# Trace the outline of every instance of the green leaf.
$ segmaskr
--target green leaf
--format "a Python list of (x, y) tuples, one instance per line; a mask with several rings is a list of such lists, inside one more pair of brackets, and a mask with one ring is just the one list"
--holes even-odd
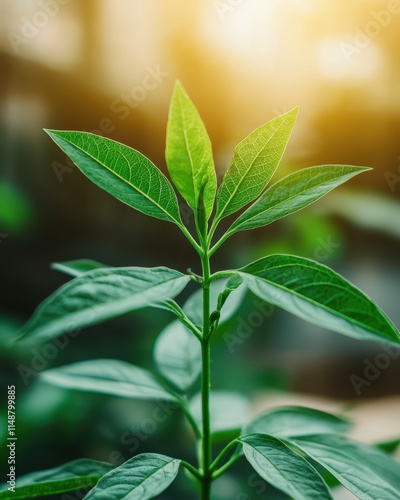
[(202, 365), (201, 360), (201, 346), (199, 341), (192, 332), (191, 332), (177, 320), (169, 324), (160, 334), (155, 342), (154, 351), (154, 359), (161, 374), (168, 380), (181, 390), (186, 391), (196, 381), (200, 374)]
[(302, 169), (287, 176), (274, 184), (263, 193), (260, 198), (243, 213), (229, 228), (228, 233), (232, 234), (239, 231), (252, 229), (266, 225), (301, 209), (316, 201), (333, 189), (356, 175), (370, 168), (341, 165), (324, 165)]
[(217, 221), (237, 211), (259, 196), (265, 188), (272, 177), (282, 157), (291, 133), (299, 108), (294, 109), (272, 120), (255, 130), (236, 147), (233, 158), (217, 194), (217, 208), (216, 217)]
[(33, 472), (17, 478), (15, 492), (8, 490), (9, 484), (7, 483), (0, 485), (0, 499), (28, 499), (38, 497), (47, 496), (94, 486), (100, 478), (113, 469), (113, 465), (103, 462), (87, 459), (78, 459), (57, 467), (42, 471)]
[[(249, 418), (250, 410), (250, 406), (248, 401), (244, 396), (239, 393), (224, 391), (211, 391), (210, 396), (210, 402), (211, 432), (215, 434), (223, 432), (236, 430), (240, 429)], [(201, 394), (197, 393), (190, 401), (190, 410), (199, 427), (202, 428)]]
[(67, 154), (86, 177), (119, 200), (144, 214), (182, 226), (182, 222), (180, 217), (177, 198), (168, 180), (156, 166), (141, 153), (127, 146), (113, 140), (86, 132), (45, 130), (58, 146)]
[[(242, 302), (246, 292), (246, 287), (237, 285), (234, 291), (230, 293), (224, 304), (219, 321), (219, 325), (227, 321), (236, 313)], [(183, 307), (183, 309), (186, 314), (195, 325), (202, 325), (203, 321), (202, 295), (203, 291), (200, 288), (188, 298)], [(218, 308), (219, 297), (225, 290), (229, 280), (223, 279), (211, 282), (210, 291), (210, 298), (211, 312)]]
[(85, 500), (89, 500), (93, 499), (98, 500), (147, 500), (155, 497), (164, 491), (174, 480), (179, 470), (180, 460), (171, 458), (160, 454), (145, 453), (137, 456), (129, 460), (107, 474), (97, 483), (96, 487), (85, 496)]
[(243, 443), (243, 451), (247, 459), (254, 469), (263, 479), (288, 495), (295, 500), (312, 500), (333, 499), (326, 484), (312, 465), (305, 459), (290, 448), (282, 441), (274, 437), (263, 434), (251, 434), (251, 435), (239, 437), (239, 441)]
[(90, 271), (101, 268), (108, 267), (96, 261), (89, 259), (80, 259), (76, 260), (70, 261), (65, 262), (53, 263), (51, 267), (56, 270), (71, 276), (75, 277), (80, 276)]
[(123, 361), (112, 359), (96, 359), (81, 362), (45, 371), (40, 374), (43, 380), (49, 383), (69, 389), (104, 393), (117, 396), (138, 399), (161, 400), (168, 400), (177, 401), (176, 397), (165, 389), (157, 380), (152, 373), (144, 369)]
[(167, 128), (166, 149), (166, 162), (172, 180), (180, 193), (197, 215), (199, 208), (200, 194), (202, 194), (206, 219), (207, 221), (213, 208), (217, 182), (213, 159), (211, 143), (204, 125), (197, 110), (185, 91), (181, 83), (177, 82), (171, 102)]
[(242, 434), (263, 433), (275, 436), (279, 438), (301, 436), (319, 433), (346, 432), (351, 426), (350, 422), (331, 414), (322, 411), (309, 408), (293, 406), (271, 408), (243, 427)]
[(362, 500), (395, 500), (399, 499), (400, 483), (400, 464), (373, 447), (351, 441), (344, 436), (324, 434), (291, 439), (290, 442), (329, 471), (343, 485)]
[(133, 310), (145, 307), (174, 297), (179, 294), (186, 285), (190, 278), (177, 271), (162, 267), (153, 268), (128, 267), (124, 268), (104, 268), (90, 271), (62, 286), (39, 306), (30, 320), (22, 327), (21, 336), (28, 339), (49, 338), (113, 318)]
[(327, 267), (309, 259), (288, 255), (272, 255), (261, 259), (239, 270), (239, 274), (252, 292), (273, 305), (278, 306), (307, 321), (354, 338), (400, 344), (400, 336), (396, 328), (387, 317), (370, 298), (342, 277)]

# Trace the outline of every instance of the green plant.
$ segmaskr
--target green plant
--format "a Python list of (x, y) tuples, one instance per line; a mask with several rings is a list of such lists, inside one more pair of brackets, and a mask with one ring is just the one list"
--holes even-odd
[[(119, 360), (93, 360), (47, 371), (42, 375), (48, 382), (72, 389), (102, 392), (125, 397), (167, 400), (178, 404), (186, 416), (196, 441), (197, 465), (179, 459), (152, 453), (139, 454), (118, 467), (92, 460), (78, 460), (60, 467), (21, 478), (17, 490), (19, 496), (3, 491), (0, 498), (28, 498), (92, 486), (86, 499), (146, 499), (155, 497), (171, 485), (181, 466), (199, 484), (202, 500), (210, 499), (211, 483), (244, 456), (262, 478), (292, 498), (302, 500), (332, 498), (328, 485), (341, 483), (360, 499), (397, 499), (400, 491), (400, 465), (377, 448), (354, 442), (343, 434), (350, 424), (341, 418), (320, 411), (298, 407), (283, 407), (268, 411), (245, 425), (216, 457), (213, 453), (212, 433), (230, 424), (214, 411), (218, 406), (218, 394), (211, 393), (210, 346), (220, 324), (235, 312), (245, 287), (262, 299), (301, 318), (351, 337), (400, 345), (399, 332), (385, 315), (367, 296), (329, 268), (311, 260), (290, 255), (269, 255), (238, 270), (211, 271), (210, 258), (230, 236), (238, 232), (267, 225), (308, 205), (367, 168), (343, 165), (323, 165), (300, 170), (267, 187), (281, 159), (295, 121), (297, 108), (276, 118), (257, 129), (238, 145), (222, 182), (218, 189), (209, 137), (198, 113), (179, 82), (172, 100), (167, 130), (166, 159), (172, 182), (193, 211), (196, 236), (192, 235), (181, 219), (176, 195), (167, 178), (142, 154), (122, 144), (86, 132), (46, 131), (90, 180), (126, 204), (147, 215), (175, 224), (184, 234), (199, 256), (203, 275), (185, 274), (168, 268), (106, 267), (92, 261), (79, 261), (56, 264), (57, 268), (75, 277), (40, 305), (20, 334), (23, 339), (47, 339), (77, 328), (83, 328), (145, 306), (167, 309), (177, 318), (157, 338), (154, 353), (157, 375)], [(173, 300), (190, 281), (196, 282), (200, 288), (182, 307)], [(215, 242), (213, 238), (222, 219), (235, 213), (253, 202)], [(192, 389), (200, 376), (201, 390), (197, 398), (191, 399)], [(225, 393), (220, 407), (233, 404)]]

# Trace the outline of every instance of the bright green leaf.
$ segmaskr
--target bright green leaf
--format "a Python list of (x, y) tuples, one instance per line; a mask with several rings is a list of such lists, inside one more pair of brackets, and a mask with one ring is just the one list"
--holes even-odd
[(174, 93), (171, 103), (167, 129), (166, 148), (166, 162), (172, 180), (180, 193), (196, 214), (198, 213), (200, 198), (202, 194), (206, 219), (208, 220), (213, 208), (217, 182), (213, 159), (211, 143), (204, 125), (197, 110), (185, 91), (182, 84), (178, 82), (175, 87)]
[(17, 478), (15, 492), (8, 491), (9, 484), (7, 483), (0, 485), (0, 499), (12, 499), (19, 500), (58, 494), (65, 492), (72, 491), (94, 486), (100, 478), (110, 471), (114, 467), (110, 464), (88, 459), (78, 459), (57, 467), (42, 471), (33, 472)]
[(263, 433), (275, 436), (279, 438), (301, 436), (320, 433), (346, 432), (351, 426), (350, 422), (331, 414), (310, 408), (291, 406), (270, 409), (258, 416), (243, 428), (242, 434)]
[(176, 401), (176, 397), (165, 389), (157, 380), (151, 372), (126, 362), (114, 359), (96, 359), (81, 362), (45, 371), (40, 375), (46, 382), (69, 389), (96, 392), (135, 399), (168, 400)]
[(272, 177), (282, 157), (291, 133), (299, 108), (294, 109), (268, 122), (254, 131), (236, 146), (233, 158), (217, 194), (217, 204), (216, 221), (240, 209), (260, 195)]
[(321, 477), (312, 465), (305, 459), (290, 448), (282, 441), (274, 437), (263, 434), (249, 434), (251, 435), (239, 437), (239, 441), (243, 443), (243, 451), (247, 459), (254, 469), (263, 479), (288, 495), (295, 500), (314, 500), (333, 499), (327, 486)]
[(48, 134), (61, 149), (67, 154), (87, 178), (119, 200), (144, 214), (182, 226), (177, 198), (168, 180), (152, 162), (142, 154), (131, 148), (113, 140), (86, 132), (46, 130)]
[(370, 169), (363, 167), (340, 165), (324, 165), (302, 169), (287, 176), (274, 184), (264, 192), (258, 200), (252, 205), (233, 223), (227, 233), (232, 233), (264, 226), (301, 209), (316, 201), (333, 189), (356, 175)]
[(272, 255), (261, 259), (241, 269), (239, 273), (250, 290), (259, 297), (274, 305), (282, 308), (303, 319), (345, 335), (359, 339), (372, 340), (400, 344), (400, 336), (396, 328), (378, 306), (362, 292), (342, 277), (327, 267), (309, 259), (288, 255)]
[(133, 310), (145, 307), (174, 297), (179, 294), (189, 281), (189, 277), (179, 272), (164, 267), (150, 268), (133, 267), (115, 268), (110, 267), (90, 271), (62, 286), (39, 306), (32, 317), (23, 327), (20, 335), (29, 339), (48, 338), (91, 325), (113, 318)]
[(187, 390), (197, 379), (201, 372), (201, 348), (200, 343), (193, 333), (176, 320), (169, 324), (160, 334), (155, 342), (154, 351), (154, 358), (161, 374), (183, 391)]
[(171, 458), (163, 455), (148, 453), (144, 453), (134, 457), (107, 474), (97, 483), (96, 487), (85, 496), (85, 500), (123, 500), (147, 500), (155, 497), (164, 491), (174, 480), (179, 470), (180, 460)]
[(66, 262), (53, 263), (51, 267), (56, 270), (71, 276), (75, 277), (80, 276), (85, 273), (100, 268), (109, 267), (96, 261), (89, 259), (79, 259), (75, 260)]
[[(210, 396), (210, 401), (211, 433), (218, 433), (240, 429), (249, 418), (250, 408), (249, 402), (244, 396), (239, 393), (224, 391), (211, 391)], [(202, 427), (201, 394), (194, 395), (190, 402), (190, 409), (200, 429)]]
[(362, 500), (398, 500), (400, 488), (400, 464), (376, 448), (351, 441), (344, 436), (324, 434), (291, 439), (289, 441), (329, 471), (343, 485)]

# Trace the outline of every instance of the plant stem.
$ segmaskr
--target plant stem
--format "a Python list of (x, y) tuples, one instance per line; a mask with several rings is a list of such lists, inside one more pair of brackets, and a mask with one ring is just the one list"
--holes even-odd
[(206, 249), (201, 258), (203, 274), (203, 335), (201, 343), (202, 351), (202, 368), (201, 387), (202, 409), (202, 453), (201, 457), (202, 479), (202, 500), (210, 500), (211, 478), (211, 472), (210, 468), (212, 459), (210, 421), (210, 387), (211, 383), (210, 362), (210, 341), (209, 337), (210, 329), (210, 267), (209, 256)]

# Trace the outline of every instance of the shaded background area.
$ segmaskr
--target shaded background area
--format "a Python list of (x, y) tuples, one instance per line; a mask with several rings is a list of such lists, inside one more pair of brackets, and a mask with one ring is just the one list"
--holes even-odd
[[(168, 453), (182, 416), (178, 415), (143, 431), (144, 418), (154, 407), (100, 396), (60, 391), (37, 382), (36, 374), (47, 368), (96, 357), (115, 357), (151, 368), (151, 347), (158, 333), (170, 319), (166, 313), (142, 311), (88, 330), (68, 339), (68, 346), (41, 345), (27, 349), (6, 347), (8, 339), (39, 303), (67, 279), (49, 268), (51, 262), (87, 257), (112, 265), (169, 266), (180, 270), (197, 269), (196, 257), (176, 228), (156, 220), (150, 221), (107, 195), (84, 178), (48, 138), (42, 128), (88, 130), (128, 144), (144, 153), (165, 172), (164, 148), (168, 104), (176, 78), (181, 80), (201, 113), (212, 140), (217, 171), (221, 178), (237, 143), (257, 126), (299, 104), (300, 112), (290, 144), (275, 179), (302, 167), (326, 163), (347, 163), (372, 166), (374, 170), (360, 176), (302, 213), (263, 229), (237, 235), (214, 257), (213, 269), (234, 267), (275, 251), (301, 254), (331, 265), (374, 298), (399, 327), (400, 136), (400, 5), (392, 1), (326, 0), (220, 0), (181, 2), (109, 0), (0, 1), (0, 171), (1, 373), (1, 393), (5, 395), (8, 383), (17, 384), (20, 433), (19, 472), (33, 469), (45, 468), (82, 455), (117, 462), (148, 450)], [(327, 332), (275, 310), (271, 315), (260, 309), (250, 294), (239, 313), (216, 339), (213, 366), (214, 387), (243, 391), (268, 404), (266, 393), (279, 391), (336, 398), (357, 406), (364, 398), (399, 396), (400, 363), (397, 352), (388, 352), (380, 345), (359, 342)], [(249, 498), (256, 494), (246, 470), (243, 485), (229, 483), (220, 488), (232, 499), (238, 490)], [(190, 458), (190, 435), (173, 445)], [(190, 224), (190, 213), (182, 202), (183, 217)], [(392, 426), (382, 438), (394, 437)], [(379, 365), (373, 373), (367, 367)]]

